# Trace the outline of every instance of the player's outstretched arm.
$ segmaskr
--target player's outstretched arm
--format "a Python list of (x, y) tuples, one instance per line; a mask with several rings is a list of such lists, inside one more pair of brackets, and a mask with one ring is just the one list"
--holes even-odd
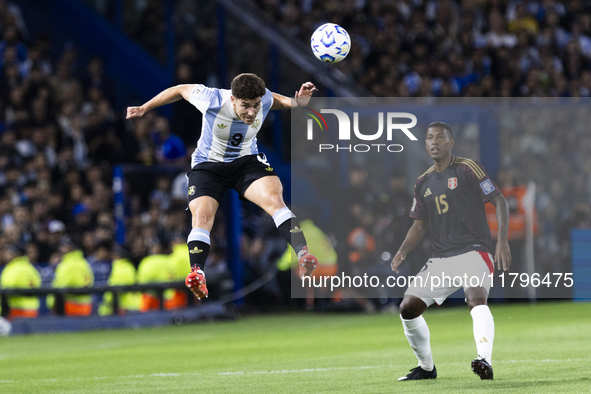
[(489, 201), (495, 206), (498, 225), (497, 245), (495, 252), (495, 260), (497, 263), (497, 269), (507, 271), (511, 264), (512, 258), (508, 242), (508, 234), (509, 212), (508, 202), (502, 194), (498, 194)]
[(294, 99), (275, 93), (273, 95), (274, 101), (271, 110), (291, 109), (293, 107), (303, 107), (307, 105), (314, 92), (318, 90), (312, 82), (307, 82), (301, 85), (300, 90), (295, 92)]
[(155, 108), (178, 101), (183, 98), (188, 101), (191, 94), (196, 85), (184, 84), (186, 85), (180, 85), (174, 86), (163, 91), (141, 106), (137, 107), (128, 107), (126, 119), (141, 117), (147, 112)]
[(394, 257), (391, 263), (391, 267), (394, 272), (399, 273), (398, 266), (405, 260), (406, 256), (410, 251), (416, 247), (423, 237), (426, 231), (427, 227), (425, 220), (415, 220), (413, 224), (407, 233), (406, 237), (399, 250)]

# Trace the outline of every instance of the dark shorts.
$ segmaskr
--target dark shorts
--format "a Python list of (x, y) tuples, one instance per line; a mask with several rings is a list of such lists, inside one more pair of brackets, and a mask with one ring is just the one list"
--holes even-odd
[(227, 163), (213, 162), (206, 162), (200, 163), (195, 166), (187, 173), (188, 181), (188, 203), (194, 199), (203, 196), (208, 196), (213, 198), (220, 203), (226, 188), (232, 188), (238, 192), (241, 199), (244, 199), (244, 193), (253, 182), (266, 176), (277, 175), (273, 169), (269, 164), (264, 154), (259, 152), (259, 154), (246, 156)]

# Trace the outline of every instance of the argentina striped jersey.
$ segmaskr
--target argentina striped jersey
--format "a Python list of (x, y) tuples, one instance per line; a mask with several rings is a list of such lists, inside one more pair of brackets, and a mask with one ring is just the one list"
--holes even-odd
[(191, 167), (203, 162), (230, 162), (236, 159), (247, 155), (258, 154), (257, 140), (256, 136), (262, 125), (273, 103), (272, 93), (267, 89), (261, 100), (261, 107), (252, 125), (247, 125), (236, 115), (233, 109), (231, 100), (232, 90), (212, 88), (197, 84), (190, 95), (189, 102), (203, 113), (203, 119), (201, 135), (196, 148), (192, 156)]

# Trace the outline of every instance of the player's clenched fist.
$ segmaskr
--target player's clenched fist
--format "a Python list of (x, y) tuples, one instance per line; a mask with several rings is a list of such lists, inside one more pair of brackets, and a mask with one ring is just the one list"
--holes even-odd
[(143, 108), (144, 107), (128, 107), (127, 110), (127, 114), (126, 119), (128, 119), (136, 117), (141, 117), (144, 115), (145, 111)]

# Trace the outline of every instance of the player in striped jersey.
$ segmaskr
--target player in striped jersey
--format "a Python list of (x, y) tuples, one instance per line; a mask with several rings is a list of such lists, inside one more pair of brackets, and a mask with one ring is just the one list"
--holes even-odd
[[(415, 220), (399, 250), (392, 261), (392, 268), (395, 272), (406, 256), (421, 240), (428, 227), (430, 231), (434, 253), (408, 288), (400, 308), (400, 315), (407, 338), (420, 364), (406, 376), (398, 380), (434, 379), (437, 375), (432, 356), (429, 339), (430, 333), (422, 314), (426, 308), (434, 303), (440, 304), (456, 290), (463, 287), (473, 321), (473, 330), (478, 356), (472, 363), (472, 370), (483, 379), (493, 379), (491, 360), (494, 336), (494, 324), (493, 317), (487, 305), (487, 299), (491, 284), (490, 274), (494, 273), (490, 231), (487, 224), (484, 206), (488, 201), (495, 206), (499, 225), (498, 240), (495, 253), (498, 269), (508, 270), (511, 260), (511, 256), (507, 239), (508, 229), (508, 204), (500, 191), (487, 174), (483, 166), (473, 160), (455, 157), (451, 153), (454, 142), (451, 127), (444, 122), (434, 122), (427, 127), (426, 148), (434, 162), (433, 166), (417, 179), (412, 207), (410, 216)], [(429, 277), (465, 278), (462, 283), (443, 280), (438, 286), (433, 286), (433, 281), (429, 282)]]
[(318, 263), (317, 258), (308, 252), (307, 244), (297, 219), (283, 201), (283, 186), (264, 154), (258, 152), (256, 136), (270, 110), (290, 109), (294, 106), (306, 106), (316, 88), (312, 82), (304, 83), (293, 99), (268, 91), (262, 79), (253, 74), (240, 74), (232, 81), (230, 90), (213, 88), (202, 85), (178, 85), (165, 90), (140, 107), (127, 107), (127, 119), (140, 117), (150, 110), (183, 99), (187, 100), (203, 114), (203, 124), (200, 138), (191, 160), (191, 171), (187, 174), (189, 208), (192, 215), (192, 230), (187, 240), (192, 271), (187, 277), (186, 284), (199, 299), (208, 295), (203, 267), (210, 249), (210, 233), (221, 198), (227, 188), (234, 188), (242, 198), (253, 202), (272, 216), (281, 235), (294, 249), (298, 257), (302, 275), (310, 275)]

